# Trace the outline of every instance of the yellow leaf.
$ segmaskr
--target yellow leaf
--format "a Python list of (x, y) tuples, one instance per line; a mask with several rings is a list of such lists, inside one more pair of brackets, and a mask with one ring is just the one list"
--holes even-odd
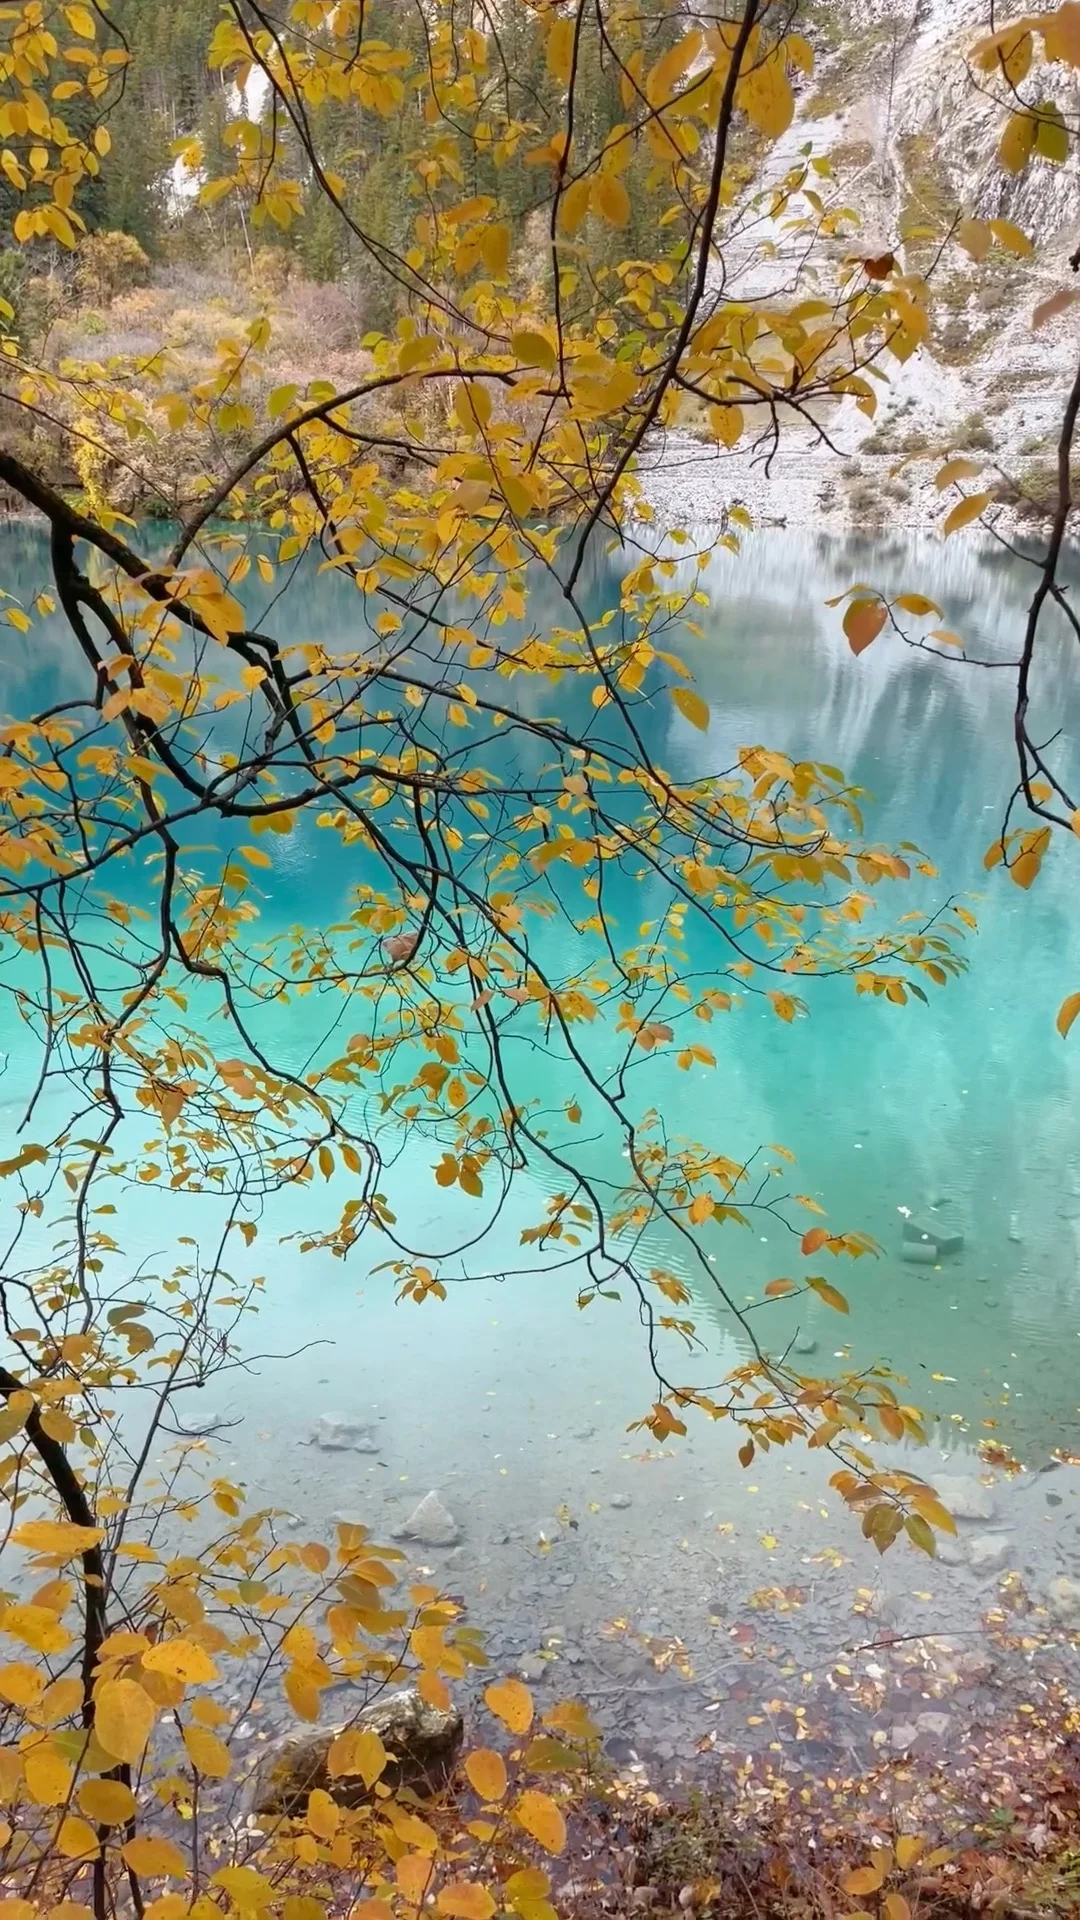
[(924, 616), (932, 613), (940, 617), (941, 609), (936, 603), (924, 595), (916, 593), (902, 593), (896, 597), (894, 604), (904, 610), (916, 616)]
[(691, 688), (677, 687), (672, 692), (672, 701), (683, 716), (698, 729), (704, 732), (708, 730), (711, 717), (709, 708), (705, 700)]
[(333, 1839), (340, 1823), (341, 1811), (328, 1792), (317, 1788), (309, 1792), (305, 1818), (307, 1828), (317, 1838), (328, 1841)]
[(550, 1796), (532, 1789), (523, 1792), (512, 1809), (514, 1818), (548, 1853), (559, 1854), (564, 1850), (566, 1842), (566, 1825), (562, 1812)]
[(582, 177), (570, 183), (560, 199), (558, 218), (559, 226), (571, 234), (576, 232), (589, 209), (591, 198), (591, 182), (588, 177)]
[(533, 1717), (533, 1704), (532, 1697), (527, 1687), (515, 1678), (493, 1683), (485, 1690), (484, 1698), (489, 1710), (506, 1725), (510, 1732), (521, 1735), (529, 1731)]
[(121, 1850), (125, 1863), (140, 1875), (165, 1875), (182, 1878), (189, 1872), (189, 1864), (177, 1846), (171, 1840), (155, 1836), (138, 1836), (124, 1844)]
[(955, 231), (955, 239), (975, 260), (980, 261), (989, 253), (993, 242), (993, 237), (990, 226), (985, 222), (969, 218), (960, 222)]
[(46, 1678), (40, 1670), (24, 1662), (14, 1662), (0, 1668), (0, 1697), (17, 1706), (24, 1707), (34, 1704), (45, 1690)]
[(911, 1909), (906, 1898), (898, 1892), (890, 1892), (885, 1897), (883, 1903), (883, 1911), (888, 1920), (911, 1920)]
[(744, 429), (745, 419), (742, 408), (738, 405), (715, 405), (708, 408), (708, 420), (710, 432), (725, 445), (729, 447), (736, 445)]
[(571, 79), (575, 29), (575, 16), (560, 16), (553, 21), (548, 33), (545, 51), (546, 62), (551, 76), (562, 85), (568, 84)]
[(31, 1604), (10, 1606), (0, 1613), (0, 1624), (5, 1632), (18, 1639), (38, 1653), (61, 1653), (72, 1643), (73, 1635), (65, 1628), (54, 1610)]
[(17, 607), (13, 607), (5, 610), (5, 618), (7, 622), (21, 632), (27, 632), (31, 625), (31, 621), (22, 609)]
[(93, 40), (96, 36), (96, 27), (94, 17), (86, 6), (78, 4), (68, 4), (63, 6), (63, 11), (69, 25), (74, 33), (88, 40)]
[(496, 1903), (485, 1886), (466, 1881), (454, 1881), (446, 1884), (439, 1892), (436, 1899), (436, 1909), (459, 1920), (489, 1920), (496, 1911)]
[(1036, 135), (1036, 122), (1029, 113), (1012, 113), (1007, 121), (999, 146), (999, 157), (1003, 166), (1010, 172), (1017, 173), (1024, 168), (1033, 151)]
[(146, 1650), (142, 1657), (142, 1665), (149, 1671), (165, 1674), (186, 1683), (208, 1683), (218, 1678), (218, 1670), (204, 1648), (189, 1639), (176, 1638), (160, 1642)]
[(133, 1818), (135, 1811), (135, 1799), (130, 1787), (120, 1781), (101, 1778), (93, 1778), (82, 1782), (78, 1790), (78, 1801), (81, 1811), (94, 1821), (103, 1825), (121, 1825)]
[(28, 1751), (25, 1756), (24, 1771), (27, 1789), (31, 1799), (39, 1806), (60, 1806), (68, 1800), (73, 1778), (71, 1766), (50, 1744), (43, 1744)]
[(76, 1859), (97, 1855), (98, 1843), (95, 1831), (85, 1820), (75, 1816), (67, 1816), (61, 1823), (56, 1835), (55, 1844), (60, 1853), (69, 1859)]
[(381, 1738), (371, 1729), (349, 1730), (337, 1737), (331, 1745), (328, 1756), (328, 1771), (331, 1778), (352, 1774), (359, 1774), (368, 1788), (372, 1787), (385, 1771), (389, 1757)]
[(546, 370), (552, 369), (557, 363), (556, 351), (546, 336), (533, 329), (523, 329), (512, 334), (511, 345), (518, 360), (524, 364)]
[(1019, 257), (1024, 257), (1033, 253), (1033, 243), (1021, 230), (1008, 220), (1001, 218), (990, 219), (989, 225), (994, 237), (1003, 248)]
[(874, 1865), (856, 1869), (846, 1875), (842, 1883), (844, 1891), (852, 1895), (863, 1895), (877, 1892), (883, 1883), (885, 1875), (880, 1866)]
[(184, 1744), (192, 1765), (201, 1773), (214, 1779), (223, 1779), (228, 1776), (231, 1766), (231, 1757), (228, 1747), (212, 1732), (199, 1726), (186, 1726), (183, 1731)]
[(947, 516), (943, 524), (943, 531), (946, 536), (970, 524), (979, 518), (991, 501), (992, 495), (988, 490), (965, 497), (957, 505)]
[(887, 618), (887, 609), (879, 598), (869, 599), (863, 598), (852, 601), (844, 614), (843, 627), (851, 651), (857, 656), (867, 649), (882, 630)]
[(919, 1488), (911, 1496), (912, 1503), (919, 1514), (938, 1530), (956, 1535), (956, 1524), (952, 1516), (936, 1497), (932, 1490)]
[(821, 1279), (816, 1279), (808, 1282), (816, 1294), (823, 1302), (834, 1310), (845, 1314), (849, 1314), (849, 1305), (845, 1297), (838, 1289)]
[(156, 1718), (156, 1708), (144, 1689), (128, 1677), (103, 1681), (95, 1693), (95, 1732), (101, 1744), (116, 1760), (134, 1764), (141, 1759)]
[(1080, 993), (1074, 993), (1066, 998), (1059, 1009), (1056, 1021), (1056, 1026), (1059, 1033), (1064, 1039), (1080, 1011)]
[(593, 181), (591, 193), (591, 205), (612, 227), (621, 228), (627, 224), (630, 214), (630, 202), (628, 193), (620, 180), (609, 174), (598, 174)]
[(919, 1859), (925, 1849), (925, 1839), (920, 1835), (902, 1835), (897, 1839), (895, 1847), (897, 1865), (903, 1871), (908, 1871)]
[(481, 1799), (487, 1802), (499, 1802), (507, 1792), (508, 1778), (505, 1763), (498, 1753), (490, 1749), (477, 1749), (470, 1753), (465, 1760), (465, 1771), (470, 1784)]

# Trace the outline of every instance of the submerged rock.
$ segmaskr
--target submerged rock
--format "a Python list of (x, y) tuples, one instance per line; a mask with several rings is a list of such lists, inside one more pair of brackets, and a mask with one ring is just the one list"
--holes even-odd
[(907, 1264), (932, 1265), (937, 1263), (940, 1256), (936, 1243), (928, 1240), (917, 1242), (903, 1240), (900, 1252), (901, 1260)]
[[(377, 1733), (391, 1758), (379, 1782), (393, 1788), (404, 1786), (423, 1796), (441, 1791), (449, 1778), (463, 1735), (462, 1715), (455, 1709), (438, 1709), (426, 1703), (415, 1688), (394, 1693), (364, 1709), (348, 1726)], [(373, 1796), (359, 1776), (330, 1777), (327, 1766), (329, 1747), (344, 1727), (340, 1726), (287, 1735), (263, 1750), (249, 1786), (249, 1802), (254, 1812), (283, 1816), (304, 1812), (311, 1790), (323, 1789), (340, 1805), (354, 1807)]]
[(995, 1503), (992, 1490), (974, 1476), (958, 1475), (942, 1475), (935, 1478), (934, 1484), (937, 1497), (955, 1518), (963, 1520), (991, 1520), (995, 1513)]
[(917, 1257), (908, 1250), (913, 1247), (932, 1249), (939, 1257), (960, 1254), (964, 1248), (964, 1237), (962, 1232), (945, 1222), (930, 1222), (913, 1218), (905, 1221), (902, 1233), (902, 1257), (909, 1260)]
[(995, 1572), (1004, 1568), (1008, 1561), (1010, 1546), (1010, 1535), (988, 1532), (972, 1536), (966, 1543), (966, 1560), (973, 1570), (980, 1572)]
[(796, 1353), (802, 1355), (810, 1355), (817, 1352), (819, 1343), (813, 1335), (808, 1333), (798, 1333), (795, 1338), (793, 1348)]
[(437, 1491), (432, 1490), (421, 1500), (407, 1520), (392, 1530), (392, 1538), (410, 1541), (429, 1547), (453, 1547), (461, 1539), (461, 1527), (443, 1503)]
[(1060, 1575), (1051, 1581), (1048, 1590), (1048, 1601), (1050, 1609), (1058, 1621), (1069, 1627), (1080, 1627), (1080, 1579), (1069, 1575)]
[(338, 1413), (325, 1413), (317, 1420), (310, 1442), (324, 1450), (347, 1450), (372, 1453), (378, 1451), (378, 1442), (373, 1436), (369, 1422), (357, 1416)]

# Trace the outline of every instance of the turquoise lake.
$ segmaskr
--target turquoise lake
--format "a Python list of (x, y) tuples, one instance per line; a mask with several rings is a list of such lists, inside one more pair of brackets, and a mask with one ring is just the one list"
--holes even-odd
[[(1080, 987), (1079, 847), (1060, 836), (1030, 894), (982, 866), (1014, 783), (1011, 673), (927, 656), (885, 636), (856, 661), (826, 600), (858, 580), (930, 594), (979, 656), (1004, 660), (1017, 650), (1034, 571), (1021, 560), (961, 542), (847, 542), (760, 531), (708, 569), (704, 637), (686, 655), (712, 718), (703, 736), (660, 701), (651, 715), (653, 753), (679, 777), (730, 765), (739, 746), (757, 742), (840, 766), (867, 794), (867, 837), (919, 843), (940, 877), (919, 883), (918, 905), (958, 896), (979, 919), (963, 978), (903, 1008), (857, 998), (849, 980), (809, 983), (810, 1017), (786, 1026), (751, 1000), (710, 1028), (716, 1072), (660, 1072), (650, 1094), (669, 1118), (732, 1156), (779, 1141), (798, 1158), (796, 1188), (817, 1198), (833, 1225), (872, 1233), (884, 1252), (834, 1273), (851, 1301), (850, 1317), (774, 1304), (760, 1337), (779, 1346), (798, 1329), (825, 1369), (835, 1351), (887, 1362), (911, 1384), (904, 1395), (938, 1415), (928, 1477), (946, 1454), (977, 1471), (974, 1448), (991, 1433), (1035, 1466), (1053, 1450), (1080, 1451), (1080, 1028), (1064, 1043), (1053, 1026), (1060, 1000)], [(682, 1601), (715, 1605), (716, 1579), (795, 1578), (815, 1551), (805, 1515), (827, 1508), (829, 1541), (856, 1558), (863, 1546), (814, 1464), (775, 1461), (749, 1486), (724, 1431), (696, 1432), (677, 1456), (625, 1431), (651, 1398), (640, 1332), (629, 1304), (599, 1303), (578, 1314), (573, 1272), (499, 1281), (519, 1261), (518, 1230), (538, 1209), (529, 1179), (474, 1250), (446, 1304), (394, 1305), (390, 1276), (368, 1274), (387, 1250), (364, 1240), (346, 1265), (280, 1240), (296, 1224), (284, 1199), (268, 1207), (252, 1259), (268, 1290), (252, 1349), (272, 1356), (307, 1347), (300, 1361), (264, 1360), (211, 1398), (231, 1472), (312, 1523), (342, 1510), (382, 1523), (434, 1486), (463, 1522), (457, 1579), (511, 1646), (523, 1607), (530, 1645), (553, 1635), (573, 1644), (576, 1619), (656, 1611), (649, 1598), (682, 1551), (695, 1569)], [(306, 825), (278, 846), (262, 912), (262, 930), (340, 914), (357, 874)], [(26, 637), (6, 631), (3, 707), (22, 713), (81, 691), (69, 640), (55, 618)], [(277, 636), (356, 644), (357, 596), (336, 578), (298, 577), (268, 623)], [(175, 1234), (212, 1233), (214, 1202), (133, 1194), (118, 1232), (128, 1260), (168, 1261)], [(395, 1146), (384, 1189), (409, 1231), (436, 1240), (449, 1222), (429, 1140)], [(1080, 739), (1080, 673), (1061, 636), (1051, 638), (1039, 667), (1035, 736)], [(727, 1226), (707, 1244), (739, 1299), (793, 1267), (789, 1244)], [(901, 1261), (903, 1219), (935, 1206), (961, 1226), (965, 1251), (934, 1268)], [(0, 585), (24, 598), (45, 581), (46, 545), (33, 528), (0, 527)], [(5, 1012), (0, 1112), (10, 1152), (35, 1063), (25, 1035)], [(309, 1444), (311, 1424), (327, 1409), (359, 1412), (377, 1424), (379, 1456), (326, 1454)], [(317, 997), (293, 1003), (272, 1034), (278, 1057), (297, 1067), (319, 1047), (326, 1010)], [(695, 1311), (714, 1379), (740, 1355), (732, 1330), (695, 1282)], [(615, 560), (593, 565), (592, 604), (614, 591)], [(627, 920), (648, 917), (649, 900), (619, 901)], [(680, 1270), (679, 1248), (658, 1245), (658, 1257)]]

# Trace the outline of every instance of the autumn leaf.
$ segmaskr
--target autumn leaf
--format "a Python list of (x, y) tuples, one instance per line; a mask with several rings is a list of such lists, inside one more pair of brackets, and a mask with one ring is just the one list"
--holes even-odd
[(485, 1689), (484, 1699), (490, 1711), (506, 1725), (510, 1732), (519, 1735), (527, 1733), (533, 1721), (533, 1700), (528, 1688), (519, 1680), (510, 1679), (493, 1683)]
[(677, 687), (672, 690), (672, 700), (684, 718), (701, 731), (707, 731), (710, 724), (710, 710), (704, 699), (692, 689), (684, 687)]
[(489, 1749), (478, 1749), (471, 1752), (465, 1759), (465, 1771), (470, 1784), (481, 1799), (487, 1802), (497, 1802), (503, 1799), (507, 1791), (508, 1779), (505, 1763), (497, 1752)]
[(189, 1863), (174, 1843), (166, 1838), (140, 1835), (126, 1842), (121, 1849), (125, 1863), (141, 1876), (168, 1876), (178, 1878), (186, 1877), (189, 1871)]
[(843, 629), (852, 652), (857, 656), (867, 649), (882, 630), (887, 618), (887, 609), (881, 599), (863, 599), (852, 600), (843, 618)]
[(102, 1746), (117, 1760), (135, 1765), (141, 1758), (156, 1719), (156, 1708), (146, 1691), (132, 1679), (124, 1678), (104, 1680), (95, 1691), (95, 1733)]
[(565, 1819), (557, 1804), (546, 1794), (530, 1789), (522, 1793), (512, 1808), (514, 1820), (550, 1854), (561, 1854), (565, 1847), (567, 1834)]
[(950, 512), (943, 523), (943, 531), (946, 536), (970, 524), (979, 518), (991, 502), (993, 496), (988, 490), (964, 497)]
[(1057, 1014), (1056, 1023), (1057, 1030), (1062, 1037), (1066, 1037), (1072, 1025), (1080, 1011), (1080, 993), (1074, 993), (1066, 998), (1062, 1003)]

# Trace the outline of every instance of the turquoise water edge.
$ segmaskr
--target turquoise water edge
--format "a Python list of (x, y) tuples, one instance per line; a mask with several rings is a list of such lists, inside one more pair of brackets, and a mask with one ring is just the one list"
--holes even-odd
[[(825, 1207), (831, 1224), (872, 1233), (884, 1251), (838, 1276), (852, 1304), (849, 1318), (776, 1304), (773, 1343), (798, 1333), (826, 1367), (835, 1351), (889, 1363), (937, 1418), (925, 1471), (981, 1472), (975, 1447), (990, 1434), (1014, 1448), (1032, 1472), (994, 1489), (995, 1523), (1037, 1580), (1075, 1564), (1076, 1501), (1047, 1510), (1036, 1471), (1055, 1449), (1080, 1452), (1080, 1037), (1063, 1043), (1053, 1027), (1057, 1005), (1080, 985), (1079, 845), (1055, 844), (1030, 895), (982, 867), (1013, 785), (1010, 672), (933, 658), (884, 638), (856, 661), (826, 601), (856, 581), (926, 593), (982, 659), (1015, 654), (1033, 571), (1021, 560), (961, 543), (859, 543), (764, 531), (708, 569), (704, 638), (686, 656), (712, 717), (706, 736), (658, 703), (650, 746), (678, 776), (710, 772), (751, 742), (840, 766), (867, 794), (867, 833), (880, 842), (917, 841), (939, 870), (918, 901), (960, 897), (979, 919), (967, 974), (920, 1006), (857, 999), (849, 980), (812, 984), (809, 1017), (786, 1026), (749, 1001), (711, 1031), (718, 1071), (667, 1075), (652, 1095), (675, 1116), (692, 1104), (695, 1133), (734, 1155), (780, 1141), (797, 1157), (799, 1187)], [(370, 1272), (386, 1252), (363, 1241), (346, 1265), (283, 1240), (292, 1222), (282, 1201), (268, 1208), (256, 1250), (267, 1293), (252, 1348), (269, 1356), (305, 1349), (294, 1361), (262, 1360), (214, 1400), (227, 1470), (313, 1527), (344, 1511), (385, 1529), (434, 1486), (460, 1521), (461, 1544), (437, 1562), (506, 1655), (526, 1653), (542, 1685), (569, 1661), (574, 1688), (617, 1689), (657, 1673), (648, 1645), (676, 1634), (692, 1649), (693, 1693), (659, 1685), (643, 1719), (658, 1748), (681, 1717), (698, 1726), (723, 1686), (734, 1608), (769, 1585), (805, 1590), (775, 1656), (805, 1666), (842, 1648), (858, 1584), (874, 1580), (931, 1627), (947, 1579), (949, 1620), (987, 1597), (968, 1564), (927, 1574), (908, 1553), (880, 1573), (814, 1460), (772, 1459), (748, 1479), (724, 1430), (695, 1430), (679, 1450), (648, 1445), (625, 1429), (651, 1397), (640, 1330), (629, 1307), (601, 1302), (580, 1314), (572, 1275), (470, 1279), (443, 1304), (395, 1305), (391, 1277)], [(303, 827), (279, 847), (261, 911), (264, 931), (342, 911), (355, 878), (346, 861)], [(77, 670), (59, 619), (5, 637), (4, 708), (19, 714), (71, 694)], [(271, 631), (356, 645), (356, 595), (326, 576), (299, 579), (276, 607)], [(183, 1223), (150, 1194), (130, 1197), (120, 1233), (129, 1262), (170, 1259), (170, 1236), (211, 1229), (212, 1202), (185, 1200)], [(405, 1145), (387, 1173), (386, 1195), (417, 1233), (441, 1231), (431, 1142)], [(1080, 737), (1080, 677), (1064, 644), (1053, 641), (1040, 667), (1035, 728)], [(715, 1255), (738, 1298), (791, 1266), (787, 1247), (728, 1227), (716, 1234)], [(929, 1268), (901, 1260), (903, 1221), (934, 1208), (964, 1233), (963, 1253)], [(0, 527), (0, 584), (24, 598), (43, 583), (47, 549), (34, 528)], [(26, 1035), (13, 1027), (1, 1035), (0, 1126), (14, 1137), (35, 1065)], [(518, 1264), (518, 1229), (538, 1208), (529, 1183), (490, 1230), (469, 1271), (493, 1277)], [(314, 1421), (329, 1408), (363, 1416), (378, 1439), (372, 1454), (326, 1453), (310, 1442)], [(320, 1001), (295, 1001), (273, 1040), (285, 1065), (303, 1062), (319, 1044)], [(704, 1292), (694, 1310), (718, 1362), (734, 1364), (740, 1348)], [(616, 561), (597, 561), (591, 591), (598, 600), (614, 587)]]

